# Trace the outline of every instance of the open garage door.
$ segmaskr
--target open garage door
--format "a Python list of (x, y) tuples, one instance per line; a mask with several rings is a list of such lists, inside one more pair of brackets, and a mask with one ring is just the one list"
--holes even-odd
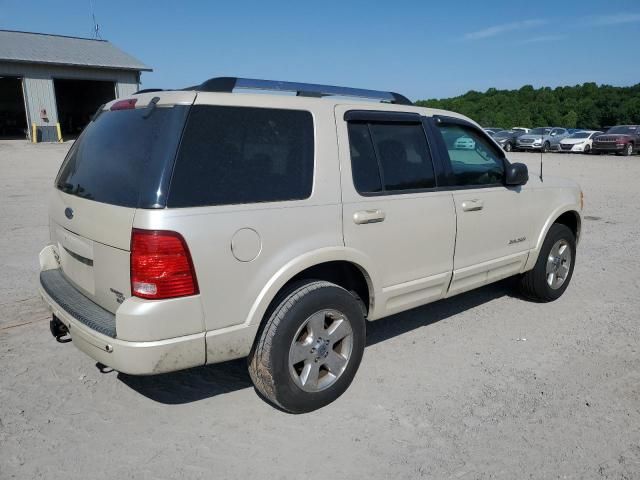
[(28, 135), (28, 130), (22, 84), (22, 79), (15, 77), (0, 77), (0, 138), (5, 139), (25, 139)]
[(76, 137), (88, 123), (98, 107), (105, 103), (115, 99), (115, 82), (104, 81), (58, 79), (54, 79), (54, 85), (58, 116), (58, 120), (61, 126), (62, 134), (64, 139)]

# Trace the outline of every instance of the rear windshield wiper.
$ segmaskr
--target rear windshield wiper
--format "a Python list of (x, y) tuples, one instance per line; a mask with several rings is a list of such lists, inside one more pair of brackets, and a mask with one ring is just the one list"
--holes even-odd
[(153, 97), (146, 108), (146, 110), (142, 117), (144, 119), (146, 119), (150, 117), (153, 112), (154, 112), (158, 102), (160, 99), (160, 97)]

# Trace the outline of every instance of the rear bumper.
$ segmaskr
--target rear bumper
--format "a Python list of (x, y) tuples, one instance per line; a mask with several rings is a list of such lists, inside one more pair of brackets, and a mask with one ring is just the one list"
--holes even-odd
[(76, 312), (70, 313), (48, 293), (46, 288), (40, 283), (40, 292), (44, 300), (48, 305), (55, 316), (66, 325), (75, 346), (95, 360), (120, 372), (135, 375), (145, 375), (162, 373), (179, 370), (205, 364), (205, 335), (202, 333), (163, 340), (147, 342), (138, 342), (126, 341), (114, 338), (91, 328), (76, 317)]
[[(40, 294), (54, 315), (66, 326), (75, 346), (95, 360), (120, 372), (136, 375), (145, 375), (163, 373), (203, 365), (206, 360), (206, 346), (204, 328), (190, 334), (150, 341), (142, 338), (143, 334), (154, 334), (163, 333), (162, 325), (169, 323), (175, 324), (188, 323), (175, 314), (178, 308), (184, 313), (194, 315), (190, 310), (195, 302), (169, 303), (163, 307), (160, 301), (146, 305), (136, 305), (135, 300), (128, 309), (123, 304), (116, 315), (102, 308), (83, 295), (68, 282), (59, 268), (57, 261), (57, 252), (54, 246), (47, 246), (40, 254), (41, 269), (39, 287)], [(119, 338), (121, 329), (125, 335), (139, 335), (141, 341), (135, 341)], [(152, 315), (144, 315), (144, 311), (150, 311)], [(144, 328), (144, 333), (138, 328), (141, 324)], [(157, 328), (148, 327), (156, 322)]]
[(68, 282), (59, 268), (56, 248), (48, 245), (40, 254), (41, 272), (39, 286), (40, 294), (54, 315), (66, 326), (75, 346), (95, 360), (117, 371), (134, 375), (152, 375), (185, 369), (210, 363), (216, 363), (248, 356), (259, 325), (241, 325), (205, 332), (201, 302), (197, 296), (166, 300), (148, 301), (136, 298), (127, 298), (114, 315), (83, 295)]

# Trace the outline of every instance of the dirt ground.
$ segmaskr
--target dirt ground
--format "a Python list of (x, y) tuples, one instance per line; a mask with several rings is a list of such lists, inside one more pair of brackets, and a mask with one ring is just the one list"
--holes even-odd
[[(285, 414), (264, 403), (254, 391), (242, 360), (158, 377), (135, 377), (98, 371), (93, 361), (71, 345), (55, 343), (48, 330), (48, 314), (36, 291), (39, 251), (47, 241), (46, 195), (68, 145), (31, 145), (24, 142), (0, 142), (0, 361), (0, 479), (199, 478), (328, 478), (459, 479), (588, 478), (625, 479), (640, 478), (640, 247), (640, 158), (548, 154), (545, 163), (546, 174), (572, 177), (583, 185), (586, 204), (583, 234), (572, 284), (561, 299), (551, 304), (532, 304), (516, 296), (509, 281), (369, 324), (368, 347), (353, 385), (336, 403), (308, 415)], [(538, 173), (538, 154), (510, 154), (511, 159), (528, 162), (532, 174)]]

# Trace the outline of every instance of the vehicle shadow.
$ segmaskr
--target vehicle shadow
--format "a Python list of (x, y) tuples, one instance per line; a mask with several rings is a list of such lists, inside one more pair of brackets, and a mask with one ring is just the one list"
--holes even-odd
[[(117, 378), (130, 388), (154, 401), (169, 405), (184, 404), (251, 387), (252, 383), (247, 370), (246, 359), (240, 359), (213, 365), (209, 365), (171, 373), (152, 376), (135, 376), (119, 373)], [(367, 324), (367, 347), (416, 329), (430, 325), (503, 296), (513, 296), (515, 291), (512, 278), (456, 296), (420, 307)]]

